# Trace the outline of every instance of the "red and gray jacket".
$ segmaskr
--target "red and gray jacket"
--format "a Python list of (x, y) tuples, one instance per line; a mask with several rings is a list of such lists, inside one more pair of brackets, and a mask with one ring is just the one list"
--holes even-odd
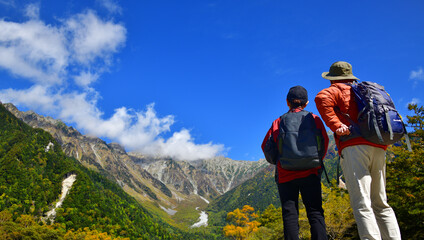
[[(277, 165), (277, 182), (282, 183), (287, 182), (299, 178), (307, 177), (312, 174), (318, 174), (321, 167), (319, 163), (325, 156), (328, 146), (328, 137), (326, 133), (324, 125), (319, 117), (311, 113), (310, 114), (301, 108), (291, 109), (292, 110), (275, 120), (264, 138), (262, 145), (262, 149), (267, 160), (272, 163)], [(315, 136), (320, 135), (323, 142), (319, 144), (322, 146), (318, 153), (316, 148), (312, 150), (308, 143), (313, 141), (315, 146)], [(303, 164), (302, 161), (312, 164), (305, 167), (301, 170), (297, 170)], [(305, 144), (301, 146), (296, 145), (299, 137)], [(304, 124), (300, 125), (300, 119), (304, 119)], [(295, 134), (285, 134), (292, 131)], [(307, 135), (308, 131), (311, 134)], [(298, 164), (300, 160), (300, 165)]]

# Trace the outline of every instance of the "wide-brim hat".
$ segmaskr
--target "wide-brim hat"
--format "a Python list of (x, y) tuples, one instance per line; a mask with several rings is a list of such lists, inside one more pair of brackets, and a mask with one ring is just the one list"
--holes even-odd
[(355, 77), (352, 72), (352, 65), (347, 62), (341, 61), (339, 61), (332, 64), (329, 70), (329, 72), (323, 72), (322, 74), (322, 78), (334, 81), (335, 80), (339, 80), (354, 79), (359, 80), (359, 78)]

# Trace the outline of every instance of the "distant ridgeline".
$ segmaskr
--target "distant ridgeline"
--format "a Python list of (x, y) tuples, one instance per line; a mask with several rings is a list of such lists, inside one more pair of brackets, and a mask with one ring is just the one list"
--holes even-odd
[[(136, 239), (206, 239), (210, 236), (195, 236), (177, 229), (163, 222), (149, 213), (133, 198), (128, 195), (116, 184), (97, 173), (86, 168), (74, 159), (65, 156), (60, 146), (51, 135), (40, 129), (34, 129), (15, 117), (0, 103), (0, 235), (13, 239), (31, 235), (33, 239), (42, 239), (48, 231), (49, 236), (62, 236), (74, 232), (87, 231), (101, 232), (109, 236)], [(45, 224), (51, 223), (52, 219), (44, 218), (60, 199), (62, 188), (62, 181), (72, 175), (76, 175), (76, 179), (61, 206), (55, 209), (54, 225), (48, 228), (44, 227), (42, 219), (46, 219)]]

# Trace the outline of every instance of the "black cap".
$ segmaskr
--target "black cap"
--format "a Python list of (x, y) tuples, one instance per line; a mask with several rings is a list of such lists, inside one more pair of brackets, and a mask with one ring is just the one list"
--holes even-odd
[(287, 95), (287, 99), (291, 104), (293, 101), (294, 100), (299, 100), (301, 101), (301, 105), (306, 104), (308, 100), (308, 96), (307, 91), (304, 87), (300, 86), (295, 86), (291, 88), (290, 89)]

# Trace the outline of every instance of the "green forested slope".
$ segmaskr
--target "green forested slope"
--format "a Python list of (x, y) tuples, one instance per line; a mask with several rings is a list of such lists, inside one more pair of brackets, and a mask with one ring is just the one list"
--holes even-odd
[(260, 172), (256, 174), (253, 178), (248, 180), (242, 184), (219, 197), (215, 200), (209, 205), (208, 210), (213, 211), (224, 211), (228, 212), (233, 210), (237, 208), (241, 208), (245, 205), (249, 205), (253, 207), (257, 210), (261, 211), (265, 209), (271, 204), (275, 206), (279, 206), (280, 204), (277, 187), (274, 180), (274, 166), (269, 166)]
[(220, 227), (225, 226), (227, 213), (239, 208), (240, 210), (245, 205), (252, 206), (255, 210), (264, 211), (271, 203), (275, 206), (281, 206), (277, 187), (275, 183), (274, 171), (275, 167), (273, 166), (269, 166), (255, 175), (253, 178), (248, 180), (237, 187), (227, 192), (211, 202), (208, 207), (207, 210), (209, 214), (209, 223), (211, 226)]
[[(66, 235), (68, 240), (82, 232), (98, 234), (102, 233), (112, 237), (126, 237), (132, 239), (186, 239), (213, 238), (205, 233), (200, 236), (183, 232), (164, 223), (147, 212), (143, 207), (127, 194), (116, 184), (97, 173), (87, 169), (74, 159), (66, 157), (52, 136), (40, 129), (33, 129), (16, 118), (0, 104), (0, 236), (12, 239), (19, 239), (29, 235), (34, 239), (54, 239), (60, 239)], [(60, 197), (63, 179), (70, 174), (77, 174), (76, 180), (62, 206), (58, 210), (54, 225), (47, 227), (39, 219), (47, 212)], [(45, 148), (52, 142), (55, 146), (47, 152)]]

